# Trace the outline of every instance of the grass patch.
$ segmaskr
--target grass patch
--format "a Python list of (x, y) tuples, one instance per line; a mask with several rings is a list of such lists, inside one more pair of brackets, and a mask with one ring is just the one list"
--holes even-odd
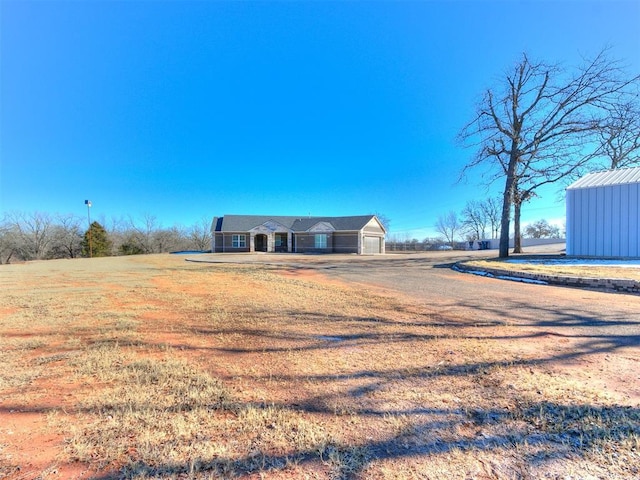
[[(505, 270), (513, 272), (521, 272), (546, 275), (591, 278), (603, 278), (626, 279), (640, 281), (640, 268), (632, 267), (607, 266), (599, 265), (582, 265), (569, 263), (565, 264), (558, 262), (551, 264), (546, 264), (537, 260), (528, 263), (525, 256), (517, 262), (510, 261), (507, 259), (493, 259), (471, 260), (463, 262), (466, 266), (480, 269), (489, 268)], [(558, 256), (557, 261), (563, 258)]]
[(121, 474), (128, 478), (141, 478), (204, 472), (208, 475), (233, 476), (258, 470), (285, 469), (314, 458), (318, 461), (326, 461), (339, 476), (352, 470), (362, 453), (351, 447), (341, 447), (332, 441), (323, 427), (304, 419), (300, 413), (272, 405), (258, 405), (238, 402), (220, 382), (189, 363), (168, 357), (157, 359), (142, 359), (119, 347), (100, 347), (90, 350), (76, 362), (77, 373), (85, 380), (108, 385), (82, 402), (79, 421), (67, 426), (72, 432), (66, 444), (69, 460), (96, 463), (101, 467), (121, 465)]
[[(100, 259), (90, 269), (33, 275), (4, 285), (13, 300), (10, 320), (0, 319), (0, 395), (13, 409), (41, 413), (50, 431), (59, 433), (64, 452), (50, 463), (81, 464), (97, 476), (108, 473), (117, 478), (307, 478), (338, 479), (589, 478), (627, 479), (639, 476), (639, 406), (622, 404), (562, 368), (554, 350), (530, 348), (531, 334), (508, 320), (478, 324), (472, 318), (452, 315), (359, 288), (281, 275), (277, 267), (189, 264), (169, 256)], [(13, 475), (13, 465), (0, 454), (0, 473)], [(587, 341), (566, 348), (589, 355)], [(15, 440), (0, 429), (0, 446)], [(36, 441), (39, 429), (21, 443)], [(58, 263), (68, 269), (77, 263)], [(33, 296), (38, 287), (46, 294)]]
[(17, 389), (24, 388), (32, 383), (36, 379), (42, 375), (43, 370), (41, 365), (47, 361), (42, 362), (38, 360), (32, 361), (30, 359), (32, 352), (38, 350), (47, 344), (44, 338), (36, 336), (31, 337), (27, 336), (8, 337), (4, 338), (0, 335), (0, 392), (9, 389)]

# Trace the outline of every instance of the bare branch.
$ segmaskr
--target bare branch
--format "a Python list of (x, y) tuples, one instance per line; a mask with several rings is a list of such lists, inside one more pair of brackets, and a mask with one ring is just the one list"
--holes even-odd
[(465, 146), (477, 148), (477, 156), (463, 168), (462, 176), (471, 168), (485, 166), (494, 173), (492, 180), (502, 177), (505, 181), (503, 200), (500, 256), (507, 256), (511, 203), (517, 200), (516, 218), (524, 198), (530, 198), (540, 186), (570, 178), (594, 164), (597, 158), (607, 156), (612, 166), (635, 164), (638, 160), (640, 141), (637, 108), (622, 108), (633, 94), (633, 89), (640, 81), (640, 76), (627, 77), (619, 62), (608, 59), (608, 49), (604, 49), (592, 59), (584, 61), (582, 66), (571, 71), (559, 66), (532, 62), (526, 53), (505, 77), (499, 89), (488, 89), (479, 105), (474, 119), (463, 128), (458, 138)]

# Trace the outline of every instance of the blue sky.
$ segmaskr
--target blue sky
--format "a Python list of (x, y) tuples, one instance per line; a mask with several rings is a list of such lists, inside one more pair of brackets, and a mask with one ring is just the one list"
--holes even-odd
[[(488, 192), (473, 175), (464, 183), (456, 183), (461, 169), (475, 153), (456, 144), (455, 136), (469, 119), (480, 96), (526, 51), (534, 58), (571, 65), (607, 46), (635, 72), (640, 71), (640, 1), (469, 1), (369, 2), (59, 1), (0, 0), (0, 210), (86, 215), (85, 198), (93, 201), (92, 217), (107, 219), (155, 216), (162, 225), (190, 225), (206, 217), (228, 214), (350, 215), (380, 212), (391, 219), (391, 233), (418, 238), (433, 234), (436, 219), (451, 210), (461, 211), (467, 201), (496, 194), (502, 185)], [(523, 221), (564, 217), (564, 207), (554, 188), (524, 207)]]

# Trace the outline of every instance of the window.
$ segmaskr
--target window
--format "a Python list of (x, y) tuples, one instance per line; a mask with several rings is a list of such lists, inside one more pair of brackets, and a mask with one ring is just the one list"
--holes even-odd
[(244, 235), (232, 235), (232, 247), (235, 248), (246, 248), (246, 236)]
[(315, 237), (315, 248), (320, 249), (326, 249), (327, 247), (327, 234), (316, 234)]

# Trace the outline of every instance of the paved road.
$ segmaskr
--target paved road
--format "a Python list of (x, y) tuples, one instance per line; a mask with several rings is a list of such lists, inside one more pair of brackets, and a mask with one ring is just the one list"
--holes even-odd
[(637, 343), (640, 338), (640, 296), (554, 286), (530, 284), (483, 277), (453, 271), (450, 267), (456, 261), (469, 256), (465, 253), (454, 253), (446, 255), (429, 255), (396, 259), (392, 258), (382, 262), (358, 262), (338, 264), (321, 270), (331, 275), (353, 282), (372, 284), (407, 294), (438, 309), (442, 312), (472, 314), (475, 322), (484, 323), (504, 322), (542, 327), (571, 327), (574, 334), (577, 327), (591, 327), (597, 330), (590, 333), (603, 334), (612, 326), (624, 327), (624, 333)]

